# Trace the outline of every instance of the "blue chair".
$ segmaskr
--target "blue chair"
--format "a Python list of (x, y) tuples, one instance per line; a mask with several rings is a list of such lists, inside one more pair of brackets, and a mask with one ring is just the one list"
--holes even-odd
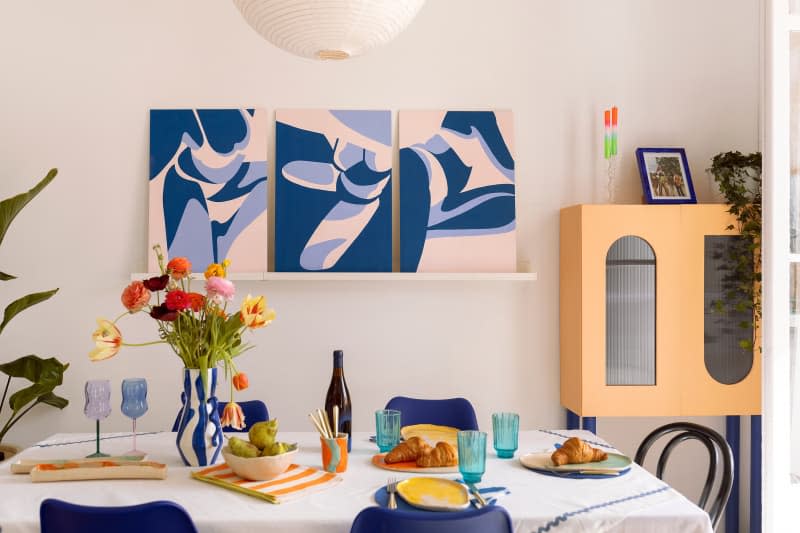
[(434, 513), (391, 510), (380, 507), (371, 507), (363, 509), (356, 517), (349, 533), (512, 533), (513, 529), (510, 517), (504, 508), (496, 505), (491, 505), (478, 510), (469, 510), (454, 512)]
[(163, 532), (176, 533), (198, 533), (191, 518), (184, 508), (174, 502), (166, 501), (154, 501), (138, 505), (118, 507), (97, 507), (78, 505), (55, 499), (45, 499), (40, 506), (40, 517), (41, 533), (139, 533), (146, 531), (153, 533)]
[(436, 400), (418, 399), (401, 396), (396, 396), (389, 400), (385, 409), (395, 409), (401, 411), (401, 426), (420, 424), (431, 424), (449, 426), (464, 430), (479, 430), (475, 412), (470, 402), (463, 398), (456, 398)]
[[(250, 427), (257, 422), (269, 420), (269, 414), (266, 404), (260, 400), (249, 400), (251, 401), (238, 402), (242, 409), (245, 416), (245, 427), (241, 430), (235, 430), (229, 427), (223, 429), (226, 431), (240, 431), (245, 432), (249, 431)], [(172, 428), (173, 432), (177, 431), (181, 415), (181, 411), (179, 411)], [(221, 418), (224, 409), (228, 402), (218, 402), (218, 413)]]

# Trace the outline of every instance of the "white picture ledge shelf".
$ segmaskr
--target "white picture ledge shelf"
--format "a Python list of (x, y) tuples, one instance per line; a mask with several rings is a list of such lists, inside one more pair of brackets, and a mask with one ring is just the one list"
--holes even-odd
[[(341, 272), (256, 272), (254, 273), (230, 273), (227, 277), (234, 281), (510, 281), (525, 282), (536, 281), (538, 277), (535, 272), (483, 273), (421, 273), (387, 272), (346, 273)], [(160, 275), (156, 273), (133, 273), (130, 280), (140, 280)], [(192, 274), (193, 279), (203, 279), (203, 273)]]

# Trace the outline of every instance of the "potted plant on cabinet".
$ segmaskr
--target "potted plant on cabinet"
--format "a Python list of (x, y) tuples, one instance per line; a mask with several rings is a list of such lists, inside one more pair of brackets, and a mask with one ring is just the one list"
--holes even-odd
[[(0, 384), (3, 392), (0, 401), (0, 444), (0, 460), (7, 459), (17, 451), (14, 447), (3, 445), (3, 440), (8, 431), (27, 413), (38, 404), (46, 404), (62, 409), (68, 404), (68, 400), (54, 394), (53, 390), (62, 383), (64, 373), (69, 365), (62, 363), (55, 358), (43, 359), (35, 355), (26, 355), (8, 363), (0, 364), (0, 371), (8, 376), (5, 385)], [(53, 180), (57, 173), (57, 169), (51, 169), (41, 181), (28, 191), (6, 199), (0, 202), (0, 243), (1, 245), (11, 223), (23, 208), (45, 187)], [(59, 289), (54, 289), (46, 291), (29, 294), (13, 301), (6, 306), (0, 328), (0, 334), (12, 319), (21, 312), (52, 297)], [(8, 396), (12, 378), (21, 378), (27, 380), (29, 384)], [(0, 281), (11, 281), (15, 276), (0, 271)], [(8, 418), (3, 417), (6, 406), (10, 411)]]
[[(712, 165), (708, 169), (712, 174), (729, 206), (729, 211), (737, 220), (736, 228), (742, 237), (726, 250), (726, 271), (723, 277), (724, 294), (722, 299), (713, 302), (713, 310), (720, 313), (731, 312), (747, 313), (752, 319), (742, 321), (739, 325), (741, 329), (753, 333), (740, 339), (738, 343), (743, 350), (752, 351), (756, 345), (761, 315), (761, 244), (762, 222), (762, 157), (760, 152), (745, 154), (737, 151), (718, 153), (712, 160)], [(730, 225), (727, 229), (734, 229), (734, 225)]]

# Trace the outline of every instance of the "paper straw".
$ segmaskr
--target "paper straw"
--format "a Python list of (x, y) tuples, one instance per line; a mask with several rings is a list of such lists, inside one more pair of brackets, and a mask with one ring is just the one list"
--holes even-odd
[(323, 411), (317, 408), (317, 413), (320, 420), (321, 424), (325, 430), (329, 438), (333, 438), (329, 423), (328, 424), (327, 413), (323, 413)]
[(611, 110), (611, 141), (610, 152), (612, 156), (618, 155), (618, 109), (615, 105)]
[(320, 425), (311, 413), (309, 413), (308, 416), (311, 421), (322, 437), (326, 437), (325, 433), (324, 431)]
[(333, 408), (333, 428), (335, 432), (335, 437), (338, 437), (339, 431), (339, 410), (338, 405), (334, 405)]
[(608, 110), (604, 110), (604, 158), (609, 160), (611, 149), (611, 139), (610, 135), (611, 121), (611, 112)]

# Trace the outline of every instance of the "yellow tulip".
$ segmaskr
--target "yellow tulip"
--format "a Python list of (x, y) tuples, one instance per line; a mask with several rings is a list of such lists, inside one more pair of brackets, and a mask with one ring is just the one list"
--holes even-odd
[(116, 327), (114, 323), (104, 319), (97, 319), (98, 329), (93, 332), (92, 337), (97, 346), (88, 354), (91, 361), (99, 361), (113, 357), (119, 350), (122, 344), (122, 336), (120, 330)]
[(276, 315), (275, 310), (266, 308), (266, 299), (262, 296), (255, 298), (248, 294), (242, 304), (240, 314), (241, 322), (249, 328), (254, 329), (266, 326), (275, 319)]

